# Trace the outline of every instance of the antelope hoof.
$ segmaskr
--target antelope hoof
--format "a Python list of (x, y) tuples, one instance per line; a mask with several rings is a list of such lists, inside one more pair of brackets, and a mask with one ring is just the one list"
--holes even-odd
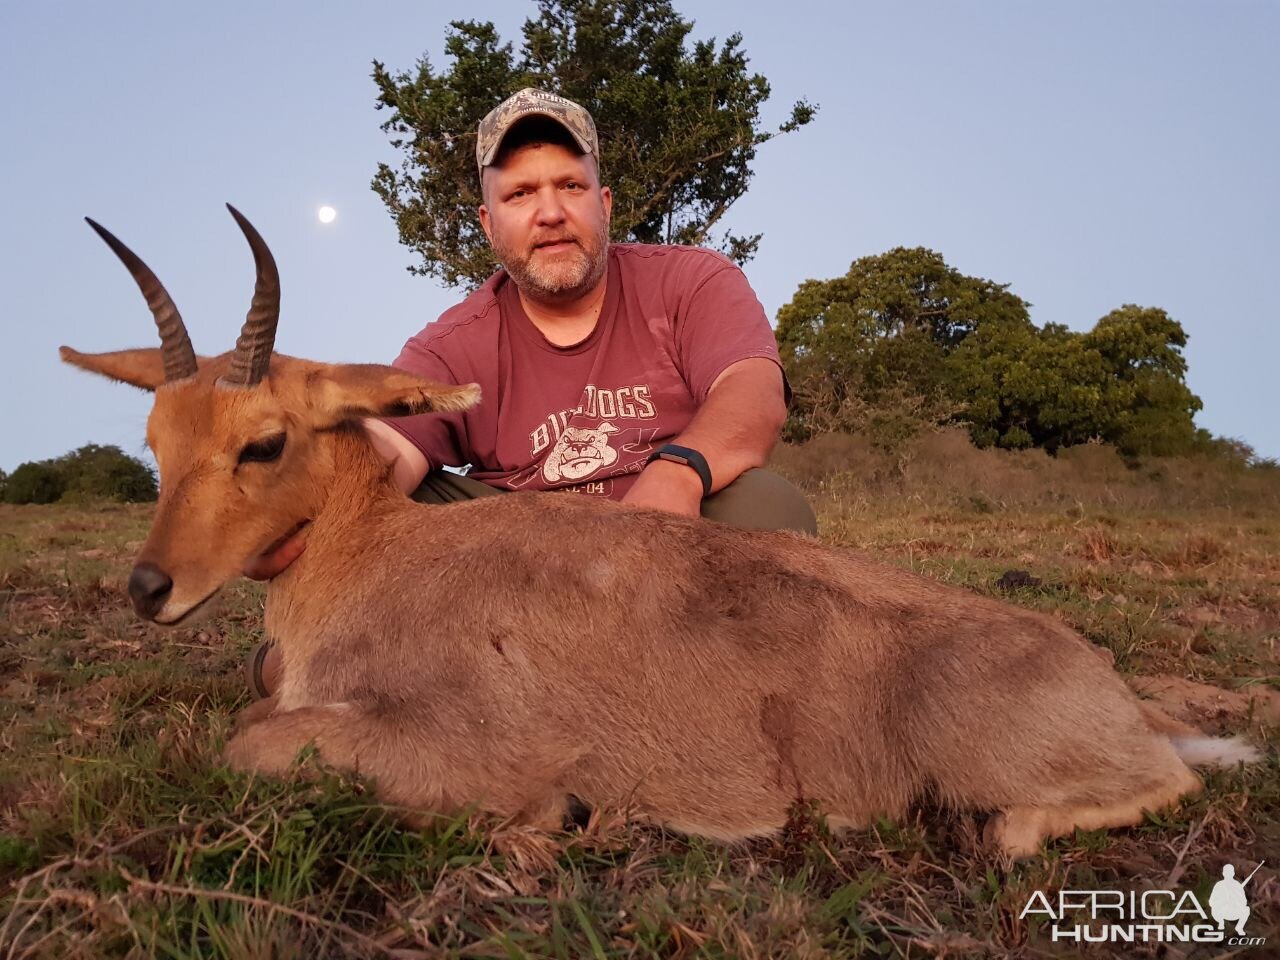
[(997, 812), (987, 822), (983, 831), (984, 845), (990, 850), (997, 851), (1014, 860), (1023, 860), (1033, 858), (1039, 854), (1042, 841), (1046, 837), (1041, 813), (1033, 809), (1021, 808)]

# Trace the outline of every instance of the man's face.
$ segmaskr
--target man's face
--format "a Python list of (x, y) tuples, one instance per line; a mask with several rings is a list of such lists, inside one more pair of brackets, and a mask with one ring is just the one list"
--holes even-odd
[(484, 175), (485, 204), (479, 208), (480, 222), (496, 255), (526, 297), (547, 302), (569, 302), (591, 291), (603, 276), (607, 266), (608, 231), (611, 209), (611, 192), (599, 184), (595, 162), (591, 157), (554, 143), (535, 143), (515, 149), (498, 164), (486, 168)]

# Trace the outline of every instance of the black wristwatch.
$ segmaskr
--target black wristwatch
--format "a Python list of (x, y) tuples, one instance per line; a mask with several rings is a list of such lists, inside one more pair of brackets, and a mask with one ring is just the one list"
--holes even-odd
[(665, 444), (652, 452), (645, 463), (650, 463), (657, 459), (665, 460), (681, 464), (692, 468), (701, 479), (704, 498), (710, 494), (712, 487), (712, 477), (710, 469), (705, 459), (701, 453), (693, 449), (673, 444)]

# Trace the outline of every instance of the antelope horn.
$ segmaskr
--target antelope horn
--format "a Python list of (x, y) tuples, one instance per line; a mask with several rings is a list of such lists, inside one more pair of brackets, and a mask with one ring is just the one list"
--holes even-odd
[(162, 356), (166, 383), (193, 376), (197, 370), (197, 361), (188, 333), (176, 306), (162, 284), (146, 264), (116, 237), (90, 217), (85, 220), (116, 254), (130, 272), (145, 298), (157, 325), (162, 343)]
[(267, 372), (279, 318), (280, 296), (279, 276), (274, 259), (266, 244), (253, 226), (241, 213), (228, 203), (227, 207), (247, 239), (254, 256), (257, 273), (253, 300), (233, 353), (229, 372), (218, 380), (222, 384), (240, 387), (250, 387), (260, 383)]

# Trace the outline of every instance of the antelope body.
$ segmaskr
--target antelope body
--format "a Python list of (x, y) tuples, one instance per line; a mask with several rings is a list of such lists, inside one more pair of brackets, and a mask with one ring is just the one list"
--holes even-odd
[(234, 211), (258, 262), (258, 289), (235, 352), (206, 360), (196, 359), (171, 300), (145, 265), (97, 225), (137, 279), (160, 325), (164, 347), (88, 356), (63, 347), (64, 360), (156, 392), (147, 434), (161, 471), (161, 500), (129, 585), (136, 608), (158, 624), (184, 623), (251, 560), (291, 536), (306, 536), (306, 551), (269, 587), (266, 626), (283, 651), (284, 677), (277, 697), (256, 706), (225, 752), (236, 768), (282, 773), (308, 743), (329, 763), (368, 775), (388, 802), (426, 811), (453, 811), (471, 804), (547, 828), (559, 826), (573, 796), (591, 805), (618, 806), (692, 834), (732, 840), (777, 831), (797, 798), (817, 800), (835, 827), (863, 825), (880, 815), (898, 816), (925, 793), (953, 806), (992, 812), (987, 839), (1012, 855), (1031, 854), (1046, 836), (1130, 824), (1202, 787), (1178, 753), (1221, 764), (1253, 757), (1241, 744), (1195, 736), (1143, 705), (1080, 636), (1048, 617), (939, 584), (863, 556), (792, 534), (750, 531), (568, 495), (516, 493), (447, 506), (421, 506), (402, 496), (357, 419), (463, 408), (479, 399), (475, 386), (441, 386), (389, 367), (319, 364), (270, 353), (278, 314), (278, 282), (269, 251), (251, 226)]

